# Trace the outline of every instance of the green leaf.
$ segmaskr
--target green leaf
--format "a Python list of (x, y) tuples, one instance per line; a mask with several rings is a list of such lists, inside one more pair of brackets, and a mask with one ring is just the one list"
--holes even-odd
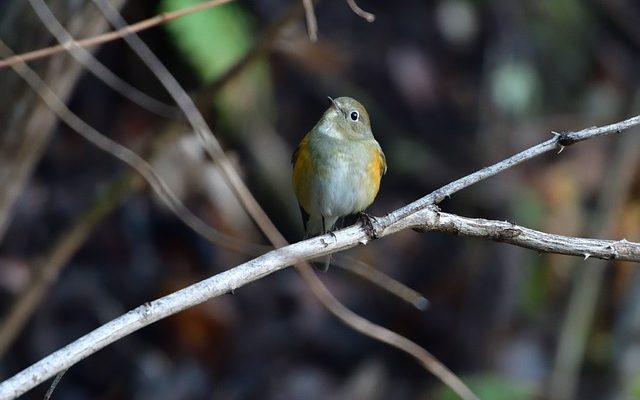
[(535, 109), (538, 98), (538, 93), (540, 89), (540, 82), (538, 74), (534, 67), (534, 65), (526, 61), (511, 60), (500, 65), (492, 72), (491, 81), (491, 93), (494, 104), (502, 111), (508, 114), (519, 116), (530, 114)]
[[(464, 380), (473, 393), (481, 399), (502, 400), (524, 400), (531, 399), (536, 397), (534, 392), (523, 385), (508, 379), (494, 375), (483, 375)], [(440, 400), (458, 400), (459, 396), (455, 394), (452, 390), (447, 387), (443, 387), (436, 395), (433, 399)]]
[(630, 390), (632, 398), (635, 399), (640, 399), (640, 375), (637, 375), (632, 379), (630, 387), (631, 386)]
[[(202, 80), (208, 82), (216, 78), (231, 66), (249, 49), (252, 39), (249, 20), (238, 4), (231, 3), (226, 5), (207, 9), (172, 21), (165, 25), (178, 48), (194, 67)], [(161, 0), (160, 7), (162, 12), (176, 11), (202, 2), (198, 0)]]
[[(192, 66), (203, 82), (208, 83), (213, 81), (229, 69), (250, 50), (253, 40), (253, 36), (251, 19), (239, 3), (231, 3), (204, 10), (172, 21), (166, 24), (166, 28), (177, 47)], [(215, 96), (215, 104), (222, 123), (238, 132), (246, 132), (248, 126), (254, 126), (270, 119), (273, 96), (268, 65), (264, 60), (258, 59), (248, 66), (221, 90)], [(162, 0), (160, 4), (161, 11), (166, 12), (184, 8), (200, 3), (200, 0)]]

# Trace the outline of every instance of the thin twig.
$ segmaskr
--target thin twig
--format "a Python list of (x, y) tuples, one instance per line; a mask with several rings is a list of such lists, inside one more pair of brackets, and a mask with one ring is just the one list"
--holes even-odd
[[(270, 231), (274, 226), (244, 183), (230, 160), (224, 151), (220, 143), (207, 124), (204, 118), (195, 105), (193, 101), (165, 66), (140, 38), (133, 32), (129, 35), (125, 35), (123, 38), (158, 79), (168, 92), (174, 99), (185, 115), (195, 134), (205, 150), (218, 165), (222, 175), (229, 187), (261, 230), (268, 236)], [(128, 30), (126, 23), (122, 17), (106, 0), (93, 0), (112, 25), (116, 26), (120, 30)]]
[(317, 20), (315, 14), (313, 2), (312, 0), (302, 0), (302, 2), (304, 7), (306, 20), (308, 35), (311, 42), (316, 42), (318, 38), (317, 33), (318, 30), (317, 25)]
[(368, 22), (370, 22), (370, 23), (375, 21), (375, 15), (366, 11), (365, 11), (359, 7), (355, 0), (346, 0), (347, 3), (353, 12), (357, 15), (363, 18)]
[[(9, 72), (5, 74), (0, 73), (0, 89), (4, 94), (4, 100), (0, 109), (0, 138), (0, 201), (0, 240), (3, 239), (19, 198), (23, 192), (51, 138), (55, 122), (55, 116), (47, 110), (47, 106), (23, 86), (17, 86), (19, 78)], [(34, 66), (46, 78), (44, 78), (65, 101), (69, 98), (80, 77), (81, 68), (68, 57), (64, 57), (46, 65)], [(54, 3), (66, 20), (81, 21), (81, 24), (73, 24), (69, 26), (75, 35), (92, 36), (107, 31), (108, 24), (88, 3), (75, 3), (75, 6), (64, 7), (63, 3)], [(26, 37), (32, 37), (26, 41), (39, 37), (38, 41), (46, 39), (38, 29), (37, 25), (22, 2), (16, 2), (0, 1), (1, 18), (8, 17), (9, 10), (13, 8), (17, 13), (11, 12), (13, 18), (21, 21), (8, 21), (13, 33), (7, 32), (11, 37), (22, 43)], [(112, 0), (113, 5), (120, 8), (126, 0)], [(4, 25), (2, 31), (6, 32), (8, 28)]]
[[(85, 47), (89, 47), (121, 39), (126, 35), (134, 32), (138, 32), (167, 22), (205, 9), (215, 7), (232, 1), (234, 0), (212, 0), (171, 12), (167, 12), (131, 25), (126, 29), (122, 29), (78, 41), (74, 41), (74, 46)], [(20, 62), (27, 62), (61, 53), (66, 51), (66, 46), (61, 44), (29, 52), (10, 56), (0, 61), (0, 69), (5, 68)]]
[[(103, 135), (72, 112), (35, 72), (24, 63), (17, 63), (11, 67), (39, 94), (54, 113), (63, 121), (86, 139), (99, 148), (115, 156), (139, 172), (152, 187), (166, 206), (187, 225), (204, 237), (222, 245), (229, 249), (241, 251), (251, 244), (221, 233), (204, 223), (187, 208), (156, 173), (151, 165), (131, 150)], [(12, 50), (0, 39), (0, 51), (10, 54)]]
[[(318, 39), (318, 30), (317, 21), (315, 13), (313, 1), (311, 0), (301, 0), (304, 7), (308, 34), (309, 38), (311, 42), (316, 42)], [(354, 13), (369, 22), (375, 22), (375, 15), (364, 10), (359, 7), (355, 0), (346, 0), (348, 5)]]
[(65, 369), (57, 374), (54, 379), (46, 393), (43, 399), (44, 400), (49, 400), (64, 374), (68, 371)]
[(387, 291), (422, 311), (426, 310), (429, 306), (429, 300), (420, 293), (400, 282), (392, 278), (381, 271), (362, 261), (350, 256), (340, 254), (333, 258), (332, 264), (361, 277)]
[(148, 95), (122, 79), (94, 57), (91, 53), (79, 45), (64, 28), (48, 7), (43, 7), (43, 0), (29, 0), (32, 7), (38, 16), (48, 28), (74, 59), (85, 67), (99, 79), (114, 90), (143, 108), (158, 115), (169, 118), (179, 118), (182, 114), (178, 108), (160, 101)]
[(459, 191), (478, 182), (493, 176), (523, 162), (555, 149), (561, 149), (566, 146), (588, 139), (600, 136), (618, 133), (640, 124), (640, 114), (620, 122), (600, 127), (593, 127), (574, 132), (553, 133), (554, 137), (544, 142), (516, 154), (509, 158), (471, 174), (463, 177), (442, 187), (422, 198), (385, 217), (374, 222), (374, 231), (381, 229), (396, 222), (400, 219), (404, 218), (434, 204), (437, 204)]
[(350, 327), (359, 332), (403, 351), (417, 359), (426, 369), (430, 371), (464, 400), (478, 400), (477, 396), (453, 373), (426, 350), (405, 337), (369, 321), (347, 308), (332, 295), (325, 286), (313, 284), (318, 278), (311, 268), (298, 268), (299, 272), (315, 293), (316, 297), (322, 301), (323, 305)]

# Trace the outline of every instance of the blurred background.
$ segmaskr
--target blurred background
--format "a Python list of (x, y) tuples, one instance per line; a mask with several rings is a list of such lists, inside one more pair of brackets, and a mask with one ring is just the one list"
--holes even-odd
[[(640, 2), (618, 0), (359, 1), (360, 6), (378, 17), (372, 24), (355, 15), (343, 0), (317, 1), (319, 42), (309, 42), (301, 6), (295, 0), (245, 0), (210, 9), (143, 32), (141, 36), (190, 93), (262, 206), (290, 242), (302, 239), (302, 224), (290, 182), (290, 156), (296, 145), (329, 106), (327, 96), (351, 96), (363, 103), (370, 113), (374, 134), (385, 152), (389, 168), (370, 213), (382, 216), (456, 179), (550, 138), (552, 132), (612, 123), (640, 113)], [(248, 253), (230, 251), (197, 235), (174, 217), (129, 168), (56, 121), (11, 68), (0, 69), (0, 197), (0, 379), (7, 378), (73, 340), (133, 308), (251, 259), (251, 243), (267, 243), (246, 215), (156, 79), (123, 40), (96, 48), (96, 57), (122, 79), (156, 100), (130, 101), (63, 54), (30, 63), (81, 118), (107, 136), (144, 156), (195, 214), (218, 230), (247, 242)], [(426, 311), (418, 310), (341, 268), (333, 267), (320, 277), (337, 297), (356, 312), (417, 342), (455, 372), (483, 399), (626, 399), (640, 397), (640, 280), (637, 265), (543, 254), (505, 244), (444, 234), (405, 231), (347, 252), (424, 294), (432, 303)], [(455, 399), (454, 395), (410, 357), (347, 328), (323, 309), (291, 267), (152, 325), (113, 344), (68, 370), (53, 396), (59, 399)], [(640, 241), (640, 130), (593, 140), (533, 160), (458, 193), (441, 204), (443, 210), (465, 216), (504, 220), (555, 234)], [(10, 0), (0, 3), (0, 37), (19, 54), (56, 43), (25, 0)], [(53, 0), (46, 3), (78, 39), (109, 29), (92, 2)], [(129, 23), (194, 4), (197, 0), (125, 1), (114, 1)], [(41, 385), (23, 397), (41, 399), (48, 385)]]

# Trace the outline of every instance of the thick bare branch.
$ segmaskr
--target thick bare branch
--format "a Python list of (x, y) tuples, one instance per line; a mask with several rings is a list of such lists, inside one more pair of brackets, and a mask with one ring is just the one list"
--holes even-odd
[(222, 273), (139, 307), (89, 333), (0, 384), (0, 399), (10, 399), (19, 396), (40, 383), (117, 340), (139, 329), (163, 318), (223, 294), (231, 292), (247, 284), (286, 267), (308, 259), (353, 247), (367, 240), (367, 233), (359, 226), (353, 226), (335, 233), (335, 241), (331, 235), (315, 238), (293, 244), (270, 252)]
[(612, 259), (640, 262), (640, 243), (630, 242), (626, 240), (605, 240), (571, 237), (546, 233), (516, 225), (511, 222), (468, 218), (442, 212), (430, 208), (417, 213), (415, 217), (422, 221), (416, 229), (423, 231), (440, 231), (465, 236), (484, 238), (495, 241), (509, 243), (543, 253), (553, 253), (585, 257), (585, 259), (592, 257), (607, 260)]
[[(367, 232), (358, 224), (328, 235), (319, 236), (272, 251), (245, 263), (181, 290), (141, 306), (106, 324), (59, 350), (0, 384), (0, 399), (14, 398), (99, 350), (127, 335), (158, 320), (210, 299), (235, 290), (247, 284), (286, 267), (302, 261), (354, 247), (370, 240)], [(505, 222), (465, 218), (440, 212), (432, 208), (427, 208), (386, 226), (380, 235), (385, 236), (409, 228), (436, 230), (506, 242), (543, 252), (550, 251), (566, 254), (635, 261), (640, 263), (640, 243), (576, 238), (542, 233)]]

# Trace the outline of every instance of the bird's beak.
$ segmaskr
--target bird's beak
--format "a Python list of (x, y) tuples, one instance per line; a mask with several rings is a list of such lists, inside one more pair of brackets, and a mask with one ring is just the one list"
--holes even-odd
[(340, 108), (336, 102), (332, 97), (328, 96), (328, 98), (332, 103), (336, 110), (343, 114), (344, 114), (343, 110)]

